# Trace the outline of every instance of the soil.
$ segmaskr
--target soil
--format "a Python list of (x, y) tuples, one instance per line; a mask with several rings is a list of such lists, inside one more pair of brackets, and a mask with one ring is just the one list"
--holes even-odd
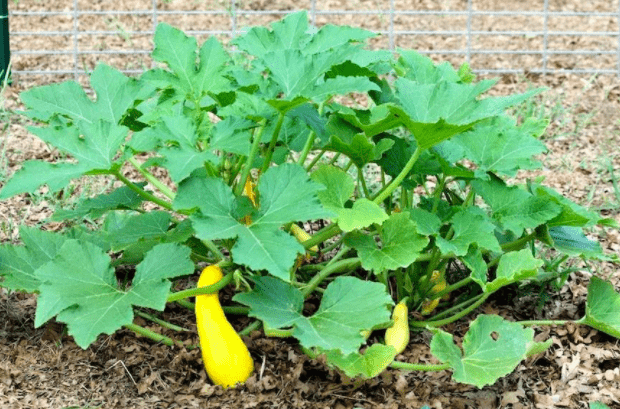
[[(124, 330), (100, 338), (85, 351), (79, 348), (57, 323), (34, 329), (36, 296), (0, 291), (0, 408), (8, 408), (318, 408), (419, 408), (426, 404), (433, 408), (587, 408), (590, 401), (601, 401), (613, 408), (620, 408), (620, 346), (617, 339), (584, 326), (536, 327), (537, 340), (553, 339), (553, 344), (547, 352), (524, 361), (513, 373), (482, 389), (453, 382), (449, 371), (407, 373), (390, 369), (370, 381), (351, 380), (327, 368), (323, 362), (306, 358), (295, 342), (264, 337), (259, 331), (245, 338), (257, 369), (244, 386), (226, 391), (209, 383), (198, 350), (163, 346)], [(580, 204), (587, 205), (620, 222), (620, 193), (614, 183), (620, 172), (620, 84), (615, 76), (548, 75), (502, 76), (494, 94), (508, 94), (539, 86), (549, 87), (534, 112), (552, 118), (544, 140), (550, 152), (541, 156), (543, 169), (518, 175), (520, 179), (544, 176), (544, 183)], [(505, 292), (479, 308), (476, 313), (497, 314), (511, 320), (536, 319), (579, 319), (584, 311), (586, 287), (592, 274), (607, 277), (620, 289), (619, 265), (610, 263), (590, 263), (571, 275), (561, 292), (538, 293)], [(5, 126), (0, 126), (0, 183), (27, 159), (55, 160), (56, 153), (26, 131), (27, 121), (12, 114)], [(0, 242), (17, 242), (19, 222), (55, 231), (61, 226), (47, 221), (53, 210), (44, 193), (39, 196), (18, 196), (0, 204)], [(79, 26), (91, 29), (111, 29), (147, 30), (152, 27), (151, 17), (81, 16)], [(6, 111), (20, 109), (18, 93), (30, 87), (64, 79), (58, 76), (20, 76), (0, 97)], [(150, 46), (150, 34), (131, 38), (84, 36), (79, 38), (94, 49), (139, 49)], [(163, 318), (191, 330), (180, 335), (166, 329), (165, 334), (192, 346), (198, 342), (193, 312), (174, 306), (163, 313)], [(11, 20), (11, 30), (71, 29), (72, 20), (68, 17), (25, 16)], [(199, 17), (188, 15), (166, 16), (183, 29), (229, 30), (228, 16)], [(410, 347), (397, 359), (415, 363), (436, 363), (429, 350), (429, 333), (413, 333)], [(550, 9), (581, 11), (617, 11), (617, 2), (599, 1), (550, 0)], [(498, 54), (472, 58), (472, 67), (535, 66), (541, 61)], [(74, 61), (40, 56), (16, 59), (14, 69), (72, 69)], [(13, 49), (50, 49), (72, 46), (70, 39), (49, 37), (14, 39)], [(396, 0), (396, 8), (445, 10), (463, 9), (465, 1)], [(150, 9), (151, 0), (106, 2), (78, 0), (82, 9)], [(257, 0), (239, 3), (244, 9), (290, 9), (310, 6), (309, 1)], [(620, 234), (614, 229), (594, 229), (588, 234), (610, 252), (620, 252)], [(320, 2), (320, 9), (386, 9), (382, 1), (343, 2)], [(105, 61), (120, 68), (149, 66), (147, 55), (106, 56)], [(606, 57), (588, 61), (565, 56), (549, 62), (550, 66), (567, 68), (586, 63), (605, 68), (610, 64)], [(362, 23), (366, 28), (385, 30), (386, 18), (342, 16), (335, 22), (345, 24)], [(397, 46), (445, 49), (457, 40), (442, 37), (443, 44), (420, 38), (398, 41)], [(615, 22), (575, 18), (569, 23), (572, 30), (602, 30)], [(14, 10), (49, 10), (52, 6), (36, 0), (20, 0), (9, 5)], [(448, 18), (429, 18), (420, 23), (420, 29), (442, 29), (457, 23)], [(107, 181), (77, 184), (75, 194), (93, 194), (109, 186)], [(474, 7), (481, 10), (503, 10), (512, 8), (500, 0), (474, 1)], [(444, 328), (459, 338), (465, 333), (474, 314)], [(174, 1), (159, 6), (168, 9), (196, 9), (205, 3)], [(527, 0), (509, 3), (520, 9), (541, 9), (541, 2)], [(581, 36), (568, 46), (582, 48), (602, 39)], [(254, 16), (238, 25), (261, 24), (279, 16)], [(523, 38), (524, 43), (510, 43), (516, 50), (534, 46), (541, 38)], [(72, 10), (73, 0), (54, 1), (55, 8)], [(532, 22), (517, 20), (497, 23), (504, 29)], [(249, 323), (247, 317), (230, 317), (236, 329)], [(479, 29), (495, 29), (491, 19), (479, 22)], [(96, 56), (87, 57), (83, 65), (92, 69)], [(224, 304), (230, 301), (231, 289), (221, 292)], [(139, 318), (137, 322), (156, 331), (162, 330)], [(399, 16), (396, 24), (418, 24)], [(443, 55), (455, 63), (462, 62), (454, 55)], [(317, 24), (325, 23), (328, 16), (318, 15)]]

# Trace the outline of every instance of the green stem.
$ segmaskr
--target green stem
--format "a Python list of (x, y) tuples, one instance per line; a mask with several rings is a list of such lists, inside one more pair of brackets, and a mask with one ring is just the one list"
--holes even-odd
[(135, 314), (141, 317), (149, 320), (165, 328), (171, 329), (172, 330), (181, 332), (184, 331), (189, 331), (188, 329), (178, 326), (156, 317), (150, 314), (137, 310), (139, 311), (135, 311)]
[(358, 179), (361, 184), (363, 192), (365, 197), (368, 198), (370, 197), (370, 194), (364, 177), (362, 168), (361, 167), (357, 167), (358, 173)]
[(330, 275), (339, 271), (347, 269), (351, 270), (358, 268), (361, 264), (360, 258), (351, 258), (349, 259), (341, 260), (331, 265), (327, 266), (313, 277), (308, 283), (307, 286), (302, 289), (302, 293), (305, 299)]
[(338, 160), (341, 155), (341, 152), (337, 152), (328, 163), (328, 165), (332, 165)]
[(309, 172), (313, 167), (322, 157), (326, 152), (326, 149), (321, 149), (321, 150), (316, 156), (310, 163), (309, 165), (305, 167), (306, 171)]
[(194, 288), (181, 291), (170, 294), (167, 299), (167, 302), (172, 302), (189, 297), (207, 294), (212, 294), (218, 291), (224, 287), (232, 281), (233, 275), (232, 273), (229, 273), (216, 283), (211, 285), (199, 288)]
[(536, 237), (536, 234), (537, 233), (533, 232), (516, 240), (508, 243), (504, 243), (501, 247), (504, 252), (508, 252), (513, 250), (517, 250), (521, 248), (522, 246)]
[(202, 243), (217, 257), (219, 261), (224, 260), (225, 260), (225, 256), (223, 255), (219, 249), (212, 241), (208, 240), (201, 240)]
[(492, 293), (484, 293), (486, 294), (473, 304), (466, 308), (460, 312), (452, 316), (445, 319), (440, 320), (428, 321), (410, 321), (410, 327), (440, 327), (451, 323), (465, 316), (482, 304)]
[(252, 166), (252, 164), (258, 152), (262, 135), (266, 127), (266, 122), (267, 121), (263, 120), (260, 126), (254, 135), (254, 139), (251, 147), (250, 152), (243, 168), (240, 179), (238, 183), (235, 188), (234, 192), (236, 196), (240, 196), (242, 192), (247, 178), (250, 173)]
[(169, 198), (169, 199), (174, 200), (175, 194), (169, 187), (164, 184), (157, 178), (149, 172), (142, 168), (141, 164), (133, 157), (128, 158), (128, 162), (134, 166), (145, 178), (147, 180), (163, 194)]
[(314, 131), (311, 131), (309, 134), (305, 144), (300, 154), (300, 156), (297, 161), (298, 164), (302, 166), (307, 158), (308, 155), (314, 145), (314, 141), (316, 135)]
[(306, 250), (333, 237), (341, 232), (340, 228), (339, 228), (337, 223), (332, 223), (311, 236), (311, 238), (301, 243)]
[(181, 306), (190, 310), (195, 310), (195, 305), (192, 303), (184, 299), (181, 299), (174, 301)]
[(439, 183), (434, 193), (434, 200), (432, 208), (431, 213), (435, 214), (437, 211), (439, 203), (440, 203), (441, 195), (445, 186), (446, 180), (446, 178), (443, 174), (441, 178), (439, 181)]
[(444, 296), (446, 294), (448, 294), (462, 287), (467, 285), (474, 280), (469, 276), (465, 278), (451, 285), (450, 285), (443, 290), (433, 295), (434, 298), (440, 298)]
[(250, 310), (250, 308), (249, 307), (237, 306), (226, 306), (222, 307), (224, 312), (227, 314), (234, 315), (248, 315)]
[(481, 297), (485, 294), (481, 293), (458, 304), (437, 314), (432, 317), (435, 320), (448, 316), (454, 312), (462, 309), (465, 308), (475, 302)]
[(279, 115), (277, 123), (272, 135), (264, 160), (263, 164), (261, 168), (260, 173), (262, 174), (269, 168), (275, 147), (285, 116), (285, 115), (282, 111)]
[(245, 336), (249, 335), (252, 331), (257, 330), (262, 326), (262, 321), (258, 320), (252, 323), (238, 333), (241, 336)]
[(528, 321), (518, 321), (516, 322), (524, 326), (541, 326), (546, 325), (550, 326), (557, 325), (565, 325), (568, 323), (574, 323), (579, 324), (579, 322), (571, 320), (532, 320)]
[(270, 328), (263, 326), (263, 328), (265, 335), (269, 337), (288, 338), (293, 337), (293, 329), (285, 330), (276, 329)]
[(147, 192), (139, 187), (131, 181), (121, 174), (120, 170), (115, 170), (110, 173), (122, 182), (133, 191), (145, 199), (152, 202), (157, 204), (166, 209), (171, 210), (173, 209), (171, 203), (157, 197), (152, 194)]
[(415, 364), (397, 361), (393, 361), (390, 365), (391, 368), (411, 371), (439, 371), (446, 370), (451, 368), (448, 363), (444, 364)]
[(396, 188), (400, 185), (422, 153), (422, 149), (418, 146), (405, 166), (399, 174), (393, 179), (390, 182), (385, 189), (380, 192), (373, 200), (374, 203), (379, 204), (383, 202), (387, 197), (391, 195)]
[[(182, 347), (186, 347), (182, 342), (173, 340), (173, 339), (163, 335), (154, 332), (148, 329), (132, 323), (133, 324), (126, 324), (125, 327), (138, 334), (144, 336), (153, 340), (157, 342), (160, 342), (168, 346), (176, 345)], [(198, 346), (189, 346), (186, 348), (191, 349), (195, 348)]]

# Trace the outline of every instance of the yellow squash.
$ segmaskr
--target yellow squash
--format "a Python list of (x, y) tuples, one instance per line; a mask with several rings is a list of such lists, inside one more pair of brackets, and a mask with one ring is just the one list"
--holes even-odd
[[(218, 293), (197, 296), (195, 307), (198, 331), (203, 360), (207, 374), (214, 384), (220, 385), (226, 388), (245, 382), (254, 370), (254, 363), (246, 346), (238, 334), (227, 320), (218, 298)], [(220, 268), (215, 265), (206, 267), (202, 272), (198, 284), (199, 288), (217, 283), (223, 276)]]
[(410, 335), (408, 317), (408, 309), (405, 302), (400, 302), (393, 308), (392, 318), (394, 322), (394, 325), (386, 330), (385, 337), (385, 343), (392, 346), (396, 349), (396, 353), (399, 354), (404, 351), (408, 344), (410, 339)]

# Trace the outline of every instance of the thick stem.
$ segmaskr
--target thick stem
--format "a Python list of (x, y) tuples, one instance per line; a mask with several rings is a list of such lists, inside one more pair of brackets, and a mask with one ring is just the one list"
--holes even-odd
[(250, 173), (254, 159), (258, 152), (262, 135), (266, 127), (266, 121), (263, 120), (259, 128), (254, 134), (254, 139), (247, 159), (243, 168), (239, 182), (236, 186), (234, 192), (236, 196), (240, 196), (243, 190), (247, 178)]
[(186, 348), (191, 349), (197, 348), (196, 345), (189, 346), (185, 346), (182, 342), (173, 340), (173, 339), (163, 335), (154, 332), (146, 328), (137, 325), (132, 323), (133, 324), (126, 324), (125, 327), (138, 334), (151, 339), (157, 342), (160, 342), (168, 346), (173, 346), (175, 345)]
[(115, 170), (110, 173), (122, 182), (133, 191), (146, 200), (150, 201), (157, 204), (166, 209), (171, 210), (173, 209), (171, 203), (167, 201), (161, 199), (157, 197), (152, 194), (145, 191), (128, 179), (118, 170)]
[(229, 273), (224, 276), (221, 280), (214, 284), (207, 286), (199, 288), (194, 288), (177, 292), (169, 295), (166, 302), (172, 302), (189, 297), (207, 294), (211, 294), (216, 292), (231, 282), (233, 278), (233, 274)]
[(360, 258), (351, 258), (349, 259), (341, 260), (331, 265), (327, 266), (313, 277), (308, 283), (308, 285), (302, 289), (302, 293), (305, 299), (330, 275), (339, 271), (347, 269), (352, 270), (358, 268), (361, 264)]
[(141, 317), (149, 320), (165, 328), (167, 328), (172, 330), (181, 332), (184, 331), (190, 331), (187, 329), (168, 322), (162, 319), (156, 317), (150, 314), (140, 311), (135, 311), (135, 314)]
[(311, 238), (301, 243), (306, 250), (333, 237), (341, 232), (341, 231), (336, 222), (327, 226), (311, 236)]
[(262, 321), (258, 320), (252, 323), (238, 333), (241, 336), (245, 336), (249, 335), (252, 331), (257, 330), (262, 326)]
[(447, 364), (415, 364), (397, 361), (395, 361), (390, 364), (390, 368), (412, 371), (440, 371), (450, 369), (450, 365), (446, 363)]
[(225, 256), (223, 255), (219, 249), (212, 241), (208, 240), (201, 240), (202, 243), (217, 257), (219, 261), (224, 260), (225, 260)]
[(309, 172), (314, 166), (322, 157), (326, 152), (326, 150), (324, 149), (322, 149), (305, 169)]
[(174, 200), (175, 196), (175, 192), (173, 191), (148, 171), (142, 168), (141, 164), (133, 157), (128, 158), (128, 162), (134, 166), (144, 177), (148, 181), (155, 187), (163, 194), (169, 198), (169, 199)]
[(504, 243), (501, 247), (504, 252), (508, 252), (513, 250), (517, 250), (521, 248), (522, 246), (536, 237), (536, 234), (537, 233), (533, 232), (516, 240), (508, 243)]
[(360, 184), (361, 184), (363, 192), (365, 197), (368, 198), (370, 197), (370, 193), (367, 186), (364, 176), (363, 171), (361, 167), (357, 167), (358, 173), (358, 179)]
[(275, 147), (285, 116), (286, 115), (282, 112), (278, 116), (278, 121), (275, 128), (266, 153), (263, 164), (261, 168), (260, 173), (262, 174), (269, 168)]
[(524, 326), (541, 326), (545, 325), (549, 326), (560, 325), (565, 325), (569, 323), (572, 323), (579, 324), (579, 322), (571, 320), (532, 320), (528, 321), (518, 321), (516, 322)]
[(395, 189), (399, 186), (412, 168), (416, 161), (417, 161), (423, 150), (418, 146), (405, 166), (401, 172), (393, 179), (390, 182), (385, 189), (380, 192), (374, 199), (374, 203), (379, 204), (383, 202), (386, 198), (392, 194)]
[(473, 304), (466, 308), (460, 312), (452, 316), (445, 319), (432, 321), (410, 321), (410, 327), (440, 327), (451, 323), (465, 316), (482, 304), (492, 293), (487, 293)]

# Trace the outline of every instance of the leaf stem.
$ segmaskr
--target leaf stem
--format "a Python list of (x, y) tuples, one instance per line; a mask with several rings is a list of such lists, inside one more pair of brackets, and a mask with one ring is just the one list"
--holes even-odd
[(315, 157), (308, 166), (305, 167), (306, 171), (308, 171), (308, 173), (321, 158), (326, 152), (326, 149), (323, 148)]
[(261, 174), (265, 172), (269, 168), (273, 154), (283, 122), (285, 117), (285, 113), (281, 112), (280, 111), (277, 123), (272, 135), (264, 160), (263, 164), (260, 171)]
[(448, 363), (442, 364), (417, 364), (395, 361), (389, 365), (391, 368), (410, 371), (440, 371), (450, 369), (450, 365)]
[(337, 223), (332, 223), (311, 236), (311, 238), (301, 243), (306, 250), (327, 240), (342, 232), (339, 227)]
[(214, 284), (207, 286), (199, 288), (194, 288), (181, 291), (170, 294), (167, 299), (167, 302), (172, 302), (189, 297), (207, 294), (212, 294), (218, 291), (224, 287), (232, 281), (233, 275), (232, 273), (227, 273), (221, 280)]
[(238, 333), (241, 336), (245, 336), (249, 335), (252, 331), (257, 330), (262, 326), (262, 322), (260, 320), (256, 320)]
[(527, 321), (518, 321), (516, 322), (524, 326), (541, 326), (546, 325), (550, 326), (559, 325), (565, 325), (569, 323), (579, 323), (579, 322), (571, 320), (531, 320)]
[(446, 294), (448, 294), (462, 287), (467, 285), (474, 280), (469, 276), (453, 284), (448, 286), (443, 290), (433, 295), (436, 298), (440, 298), (444, 296)]
[(143, 198), (147, 200), (155, 203), (166, 209), (171, 210), (173, 209), (172, 204), (169, 202), (159, 198), (150, 193), (146, 192), (124, 176), (117, 168), (110, 173), (122, 182), (133, 191)]
[(225, 260), (225, 256), (224, 256), (216, 245), (210, 240), (201, 240), (201, 241), (218, 259), (219, 260)]
[(364, 195), (366, 198), (370, 197), (370, 193), (367, 186), (364, 176), (362, 167), (357, 167), (358, 173), (358, 179), (361, 184)]
[(413, 327), (423, 328), (426, 327), (440, 327), (451, 323), (465, 316), (482, 304), (492, 293), (490, 292), (484, 294), (481, 298), (471, 305), (458, 313), (452, 316), (445, 319), (432, 321), (410, 321), (410, 326)]
[(360, 258), (351, 258), (335, 262), (334, 264), (326, 266), (326, 267), (314, 276), (302, 290), (302, 295), (306, 298), (319, 286), (321, 282), (325, 280), (328, 276), (336, 272), (347, 269), (351, 270), (358, 268), (361, 264)]
[(374, 198), (373, 203), (379, 204), (383, 202), (386, 198), (392, 194), (395, 189), (399, 186), (412, 168), (416, 161), (417, 161), (423, 150), (420, 146), (418, 146), (405, 166), (401, 171), (395, 178), (390, 181), (386, 188), (379, 192), (379, 194)]
[(174, 200), (175, 196), (175, 192), (172, 191), (169, 187), (164, 184), (157, 178), (152, 174), (146, 170), (142, 168), (141, 164), (137, 161), (135, 157), (132, 156), (127, 159), (129, 163), (133, 165), (145, 178), (148, 181), (155, 187), (163, 194), (169, 198), (169, 199)]
[(234, 192), (236, 196), (240, 196), (243, 190), (245, 182), (251, 170), (253, 161), (256, 156), (258, 152), (262, 135), (266, 127), (266, 120), (263, 120), (260, 126), (254, 135), (254, 139), (247, 159), (243, 167), (239, 181), (235, 188)]
[(508, 243), (504, 243), (501, 247), (504, 252), (508, 252), (514, 250), (519, 250), (522, 246), (536, 237), (536, 232), (533, 232), (529, 234), (518, 239)]
[(184, 331), (189, 331), (188, 329), (178, 326), (162, 319), (156, 317), (150, 314), (137, 310), (139, 311), (134, 311), (135, 314), (141, 317), (149, 320), (165, 328), (171, 329), (172, 330), (181, 332)]
[(431, 317), (435, 320), (448, 316), (455, 311), (465, 308), (475, 302), (481, 297), (485, 294), (481, 293), (460, 303), (441, 312)]
[(181, 341), (177, 341), (170, 338), (161, 334), (159, 334), (148, 329), (132, 323), (133, 324), (126, 324), (125, 327), (138, 334), (151, 339), (157, 342), (160, 342), (168, 346), (174, 346), (174, 345), (190, 349), (193, 349), (199, 347), (196, 345), (192, 345), (188, 346), (184, 345)]

